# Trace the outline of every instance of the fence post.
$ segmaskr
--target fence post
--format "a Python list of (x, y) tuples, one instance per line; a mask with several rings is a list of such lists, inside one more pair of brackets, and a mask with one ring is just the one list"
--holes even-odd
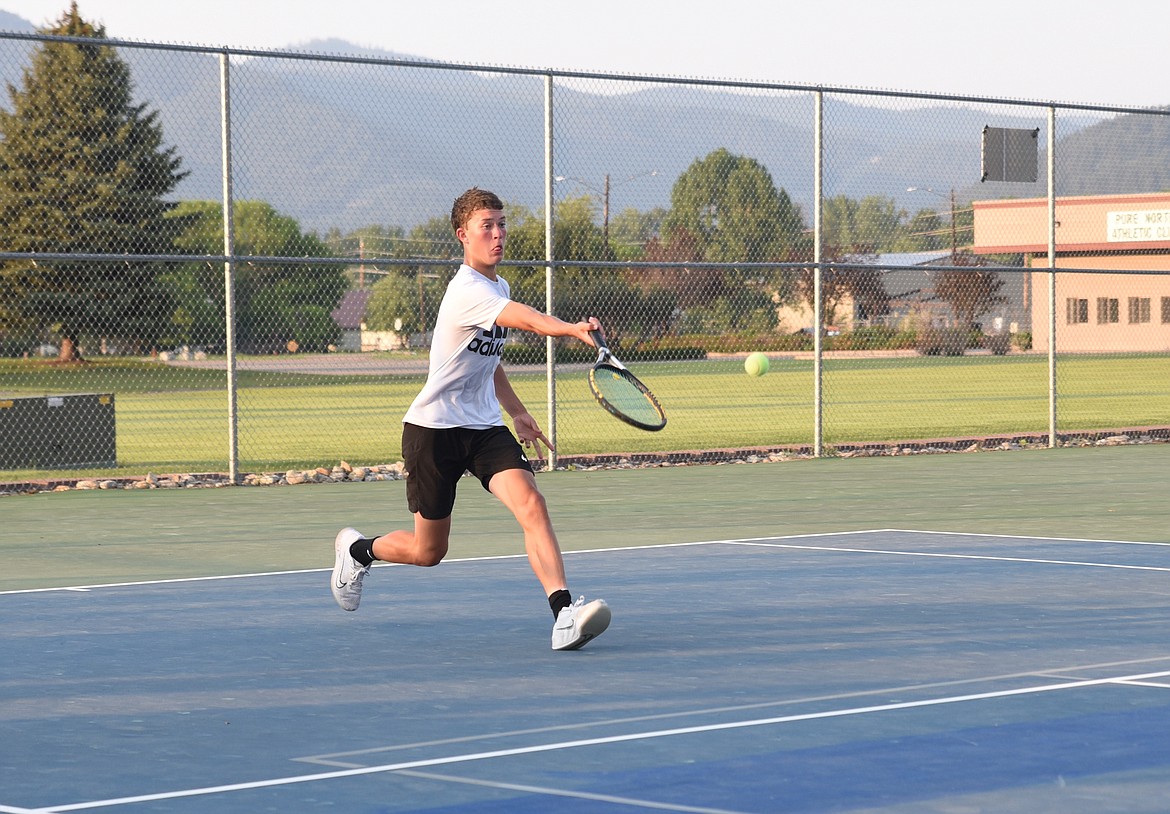
[(1056, 346), (1056, 225), (1055, 202), (1055, 107), (1051, 105), (1048, 109), (1047, 138), (1048, 144), (1047, 165), (1048, 207), (1048, 263), (1049, 329), (1048, 346), (1049, 386), (1049, 448), (1054, 448), (1057, 444), (1057, 393)]
[(823, 393), (822, 388), (823, 364), (822, 271), (823, 245), (822, 222), (823, 196), (823, 91), (817, 90), (814, 97), (814, 199), (813, 203), (814, 299), (813, 309), (814, 363), (814, 456), (820, 458), (823, 453)]
[(228, 400), (229, 479), (234, 484), (239, 482), (239, 466), (235, 330), (234, 225), (231, 157), (230, 90), (230, 54), (225, 50), (220, 56), (222, 179), (223, 228), (224, 276), (225, 294), (226, 360)]
[[(546, 313), (554, 314), (554, 203), (553, 199), (554, 167), (553, 76), (550, 72), (544, 76), (545, 100), (545, 207)], [(552, 443), (548, 453), (548, 470), (554, 470), (556, 465), (557, 427), (556, 394), (556, 349), (554, 337), (546, 337), (547, 434)]]

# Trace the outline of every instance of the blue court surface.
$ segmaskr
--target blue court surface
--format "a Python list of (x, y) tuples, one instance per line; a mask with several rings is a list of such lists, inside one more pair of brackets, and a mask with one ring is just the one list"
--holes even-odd
[(1023, 538), (881, 530), (572, 553), (566, 556), (573, 591), (606, 598), (615, 612), (610, 631), (577, 653), (549, 649), (552, 616), (524, 557), (451, 560), (434, 569), (375, 567), (357, 613), (340, 612), (328, 591), (328, 570), (0, 594), (0, 812), (613, 812), (1127, 812), (1170, 812), (1170, 544)]

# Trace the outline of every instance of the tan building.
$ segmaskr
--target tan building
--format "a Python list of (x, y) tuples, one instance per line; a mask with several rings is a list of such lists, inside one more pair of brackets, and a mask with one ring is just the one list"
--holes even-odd
[[(1062, 352), (1170, 352), (1170, 193), (1057, 198), (1055, 209), (1056, 233), (1056, 348)], [(1048, 269), (1048, 202), (1046, 198), (973, 202), (975, 254), (1024, 253), (1027, 267)], [(1030, 305), (1034, 350), (1048, 351), (1048, 271), (1025, 273), (1025, 299)], [(1076, 269), (1117, 270), (1115, 274), (1068, 271)]]

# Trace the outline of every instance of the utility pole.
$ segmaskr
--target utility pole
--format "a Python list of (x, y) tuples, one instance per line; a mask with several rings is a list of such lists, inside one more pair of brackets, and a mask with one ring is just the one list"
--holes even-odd
[(603, 216), (603, 236), (606, 247), (609, 245), (609, 231), (608, 233), (609, 221), (610, 183), (610, 174), (606, 173), (604, 177), (604, 193)]
[[(580, 178), (560, 175), (554, 177), (553, 181), (572, 181), (586, 188), (602, 195), (603, 209), (603, 235), (605, 243), (608, 247), (609, 242), (610, 196), (612, 186), (610, 173), (605, 173), (603, 187), (600, 191), (595, 186)], [(616, 186), (620, 186), (625, 183), (639, 178), (658, 175), (657, 169), (630, 176), (619, 182)]]
[(953, 186), (950, 191), (951, 243), (951, 265), (957, 265), (957, 240), (955, 190)]
[(364, 289), (365, 285), (365, 268), (364, 261), (365, 251), (364, 236), (359, 236), (359, 289)]

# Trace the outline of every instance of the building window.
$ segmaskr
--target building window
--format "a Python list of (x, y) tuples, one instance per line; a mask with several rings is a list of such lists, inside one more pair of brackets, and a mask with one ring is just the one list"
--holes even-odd
[(1097, 324), (1104, 324), (1119, 323), (1119, 300), (1116, 298), (1097, 298)]
[(1170, 323), (1170, 297), (1161, 297), (1161, 322), (1164, 324)]
[(1088, 323), (1089, 319), (1088, 314), (1088, 299), (1067, 298), (1066, 303), (1068, 324), (1079, 324)]
[(1128, 300), (1129, 323), (1133, 324), (1150, 322), (1150, 298), (1130, 297)]

